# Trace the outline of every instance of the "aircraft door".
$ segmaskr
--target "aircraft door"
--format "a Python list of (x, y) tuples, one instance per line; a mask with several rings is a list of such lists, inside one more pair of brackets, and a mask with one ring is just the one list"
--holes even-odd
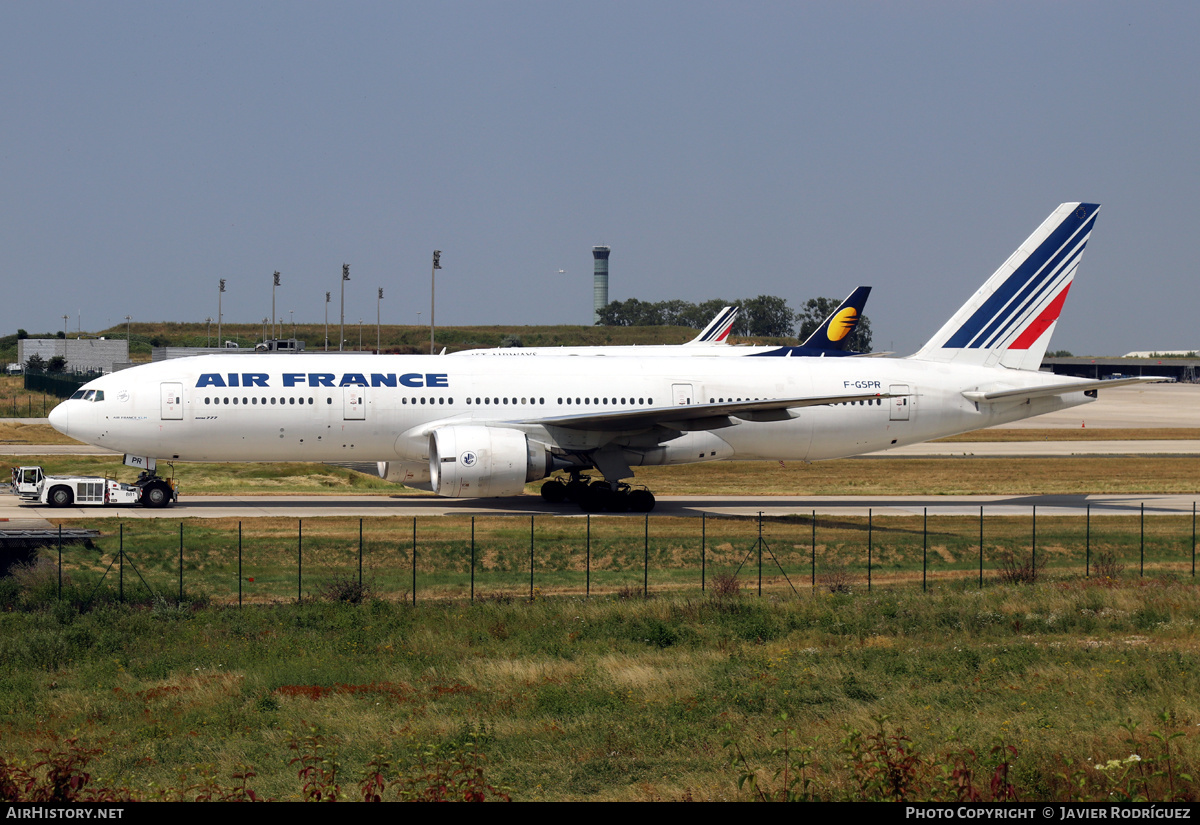
[(160, 412), (162, 420), (181, 420), (183, 416), (183, 405), (182, 392), (183, 388), (181, 383), (161, 383), (160, 388)]
[(689, 405), (693, 403), (693, 384), (672, 384), (673, 404), (678, 406), (685, 405)]
[(366, 388), (361, 386), (348, 386), (343, 388), (344, 394), (344, 420), (365, 420), (366, 416), (365, 395)]
[(909, 420), (910, 416), (910, 402), (911, 400), (910, 389), (908, 385), (889, 385), (889, 392), (894, 395), (891, 399), (890, 414), (890, 420), (894, 421)]

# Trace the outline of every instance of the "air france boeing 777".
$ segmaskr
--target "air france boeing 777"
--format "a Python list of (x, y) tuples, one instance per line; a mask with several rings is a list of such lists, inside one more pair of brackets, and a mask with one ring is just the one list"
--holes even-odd
[[(378, 462), (381, 476), (455, 498), (520, 495), (525, 484), (563, 470), (573, 484), (555, 479), (542, 486), (547, 500), (575, 496), (586, 509), (649, 510), (655, 502), (648, 490), (629, 490), (632, 467), (726, 460), (819, 460), (858, 455), (1027, 418), (1089, 402), (1101, 388), (1137, 381), (1068, 380), (1037, 372), (1092, 229), (1099, 206), (1085, 202), (1061, 204), (953, 317), (914, 355), (904, 358), (767, 358), (555, 357), (501, 359), (424, 356), (281, 354), (210, 355), (148, 364), (97, 378), (53, 411), (49, 420), (57, 430), (82, 441), (138, 457), (201, 462), (257, 461)], [(143, 502), (164, 507), (171, 499), (165, 481), (146, 485)], [(593, 468), (604, 478), (586, 486), (580, 473)]]

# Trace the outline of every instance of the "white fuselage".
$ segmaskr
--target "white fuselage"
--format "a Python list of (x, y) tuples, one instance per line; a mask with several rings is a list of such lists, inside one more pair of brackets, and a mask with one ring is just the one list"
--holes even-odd
[[(246, 354), (200, 356), (145, 365), (101, 377), (86, 386), (103, 392), (103, 401), (69, 400), (53, 411), (52, 425), (75, 438), (123, 453), (186, 461), (386, 461), (427, 462), (430, 432), (441, 426), (480, 425), (516, 429), (560, 452), (587, 451), (614, 444), (623, 449), (630, 466), (715, 460), (820, 460), (862, 454), (1034, 416), (1088, 402), (1082, 391), (1025, 400), (977, 404), (963, 397), (963, 391), (1053, 384), (1054, 375), (904, 359), (543, 357), (535, 358), (454, 358), (407, 355)], [(685, 425), (676, 439), (639, 439), (637, 432), (559, 427), (554, 419), (584, 414), (749, 400), (875, 393), (891, 397), (794, 409), (790, 421), (739, 420), (719, 428)]]

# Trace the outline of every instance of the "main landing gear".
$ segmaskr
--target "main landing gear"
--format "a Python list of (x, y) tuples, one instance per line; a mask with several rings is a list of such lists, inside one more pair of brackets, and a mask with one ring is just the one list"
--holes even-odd
[(613, 484), (600, 479), (594, 480), (572, 473), (570, 480), (564, 483), (561, 479), (551, 479), (542, 484), (541, 495), (546, 502), (557, 504), (568, 500), (577, 503), (584, 512), (649, 512), (655, 507), (655, 498), (649, 490), (644, 488), (632, 488), (626, 483)]

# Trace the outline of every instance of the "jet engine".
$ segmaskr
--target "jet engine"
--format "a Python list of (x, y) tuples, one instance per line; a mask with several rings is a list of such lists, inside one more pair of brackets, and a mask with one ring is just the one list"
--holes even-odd
[(380, 478), (392, 483), (402, 484), (409, 487), (425, 490), (431, 490), (429, 470), (429, 463), (425, 461), (391, 461), (387, 462), (377, 462), (377, 471)]
[(495, 497), (521, 494), (525, 483), (548, 477), (554, 466), (554, 458), (546, 445), (530, 440), (525, 433), (514, 429), (465, 425), (438, 428), (430, 434), (429, 472), (434, 492), (444, 497)]

